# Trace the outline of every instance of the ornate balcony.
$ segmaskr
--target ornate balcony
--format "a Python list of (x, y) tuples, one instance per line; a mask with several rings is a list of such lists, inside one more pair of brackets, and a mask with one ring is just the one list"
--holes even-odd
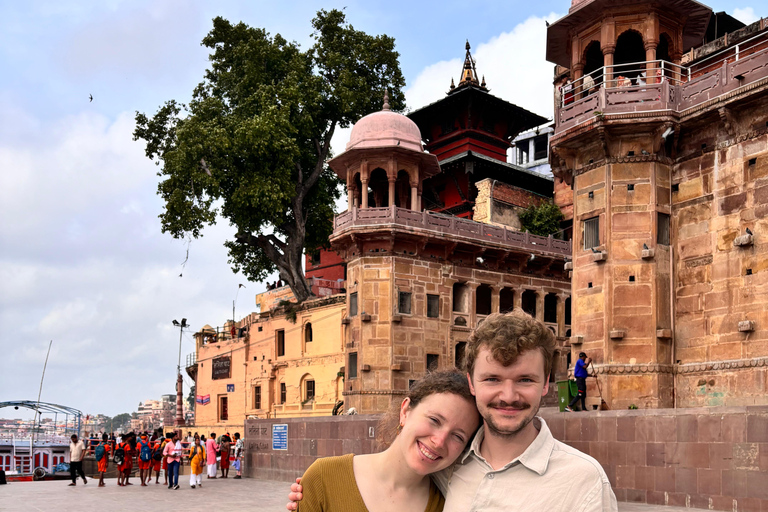
[(749, 86), (756, 86), (768, 77), (768, 32), (763, 31), (752, 37), (735, 45), (727, 47), (686, 67), (663, 61), (650, 61), (602, 67), (580, 78), (573, 84), (559, 91), (559, 101), (556, 110), (556, 136), (570, 129), (598, 118), (641, 113), (682, 116), (695, 111), (706, 103)]
[(353, 208), (335, 217), (334, 230), (331, 241), (337, 240), (349, 234), (362, 231), (369, 232), (382, 231), (391, 232), (395, 230), (423, 236), (428, 239), (439, 239), (477, 246), (493, 248), (514, 252), (539, 255), (562, 259), (571, 255), (571, 242), (547, 237), (538, 236), (497, 226), (451, 216), (434, 213), (426, 210), (420, 212), (392, 206), (380, 208)]

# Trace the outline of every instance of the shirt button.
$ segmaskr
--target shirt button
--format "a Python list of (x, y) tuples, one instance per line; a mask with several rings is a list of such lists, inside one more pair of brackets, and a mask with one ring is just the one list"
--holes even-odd
[(495, 478), (494, 477), (494, 474), (488, 474), (488, 478), (491, 479)]

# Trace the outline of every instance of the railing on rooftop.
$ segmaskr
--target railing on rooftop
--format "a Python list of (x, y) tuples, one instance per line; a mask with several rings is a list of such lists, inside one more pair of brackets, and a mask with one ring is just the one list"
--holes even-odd
[(744, 41), (714, 53), (687, 66), (683, 66), (661, 60), (604, 66), (585, 75), (574, 82), (560, 87), (558, 94), (557, 123), (556, 134), (602, 115), (660, 111), (683, 111), (768, 76), (768, 32), (764, 31)]
[(551, 236), (547, 237), (539, 236), (502, 227), (442, 214), (434, 213), (426, 210), (421, 212), (392, 206), (379, 208), (354, 208), (336, 216), (334, 220), (334, 237), (353, 227), (384, 225), (396, 225), (404, 227), (418, 228), (438, 233), (442, 235), (451, 235), (463, 237), (476, 241), (488, 242), (520, 249), (521, 251), (555, 255), (562, 257), (571, 255), (571, 242), (556, 239)]

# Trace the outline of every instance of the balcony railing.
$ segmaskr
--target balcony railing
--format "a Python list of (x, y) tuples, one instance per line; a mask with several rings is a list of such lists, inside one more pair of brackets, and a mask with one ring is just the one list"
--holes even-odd
[(393, 206), (380, 208), (354, 208), (336, 216), (334, 220), (334, 238), (355, 227), (397, 226), (427, 230), (443, 236), (455, 236), (467, 238), (474, 241), (488, 242), (518, 249), (525, 252), (554, 255), (562, 257), (571, 255), (571, 242), (540, 236), (452, 216), (434, 213), (426, 210), (420, 212)]
[(557, 123), (556, 134), (602, 115), (658, 111), (670, 111), (681, 112), (768, 76), (768, 32), (763, 32), (753, 37), (700, 60), (687, 67), (660, 60), (608, 66), (604, 66), (559, 89), (559, 102), (556, 114)]

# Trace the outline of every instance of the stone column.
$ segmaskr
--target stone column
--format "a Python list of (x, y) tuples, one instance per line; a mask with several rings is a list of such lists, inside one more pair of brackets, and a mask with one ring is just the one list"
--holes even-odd
[(579, 62), (573, 66), (573, 70), (572, 75), (574, 91), (574, 100), (576, 100), (586, 96), (586, 91), (584, 91), (583, 86), (581, 79), (583, 76), (584, 62)]
[(396, 177), (388, 176), (388, 206), (396, 206), (395, 195), (395, 191)]
[(361, 184), (362, 182), (361, 191), (361, 208), (368, 208), (368, 181), (367, 177), (363, 180), (361, 176)]
[(418, 184), (411, 183), (411, 210), (418, 211), (419, 209)]
[(614, 59), (615, 45), (610, 45), (602, 48), (604, 59), (604, 65), (605, 69), (604, 78), (604, 83), (606, 88), (611, 87), (615, 87), (615, 84), (612, 83), (613, 77), (613, 67)]
[(656, 55), (657, 41), (647, 41), (644, 46), (645, 46), (646, 56), (646, 84), (652, 84), (657, 83), (656, 78), (656, 68), (658, 67), (658, 63), (654, 62), (656, 59)]
[(562, 294), (557, 294), (557, 330), (558, 336), (563, 337), (565, 336), (566, 329), (565, 326), (565, 305), (566, 295)]
[(513, 307), (514, 309), (518, 309), (522, 308), (522, 295), (525, 290), (522, 288), (514, 288), (513, 295)]
[(611, 81), (613, 78), (613, 69), (615, 46), (616, 45), (615, 22), (614, 18), (609, 16), (603, 19), (601, 26), (600, 39), (601, 45), (601, 49), (603, 53), (605, 70), (604, 77), (605, 88), (612, 86)]
[(467, 283), (467, 287), (469, 288), (469, 319), (470, 319), (468, 327), (474, 329), (477, 324), (476, 302), (477, 303), (476, 295), (476, 291), (480, 283)]
[(537, 321), (543, 322), (544, 318), (544, 301), (545, 293), (541, 290), (536, 290), (536, 313), (535, 317)]
[(500, 294), (501, 286), (492, 286), (491, 307), (491, 313), (500, 313)]

